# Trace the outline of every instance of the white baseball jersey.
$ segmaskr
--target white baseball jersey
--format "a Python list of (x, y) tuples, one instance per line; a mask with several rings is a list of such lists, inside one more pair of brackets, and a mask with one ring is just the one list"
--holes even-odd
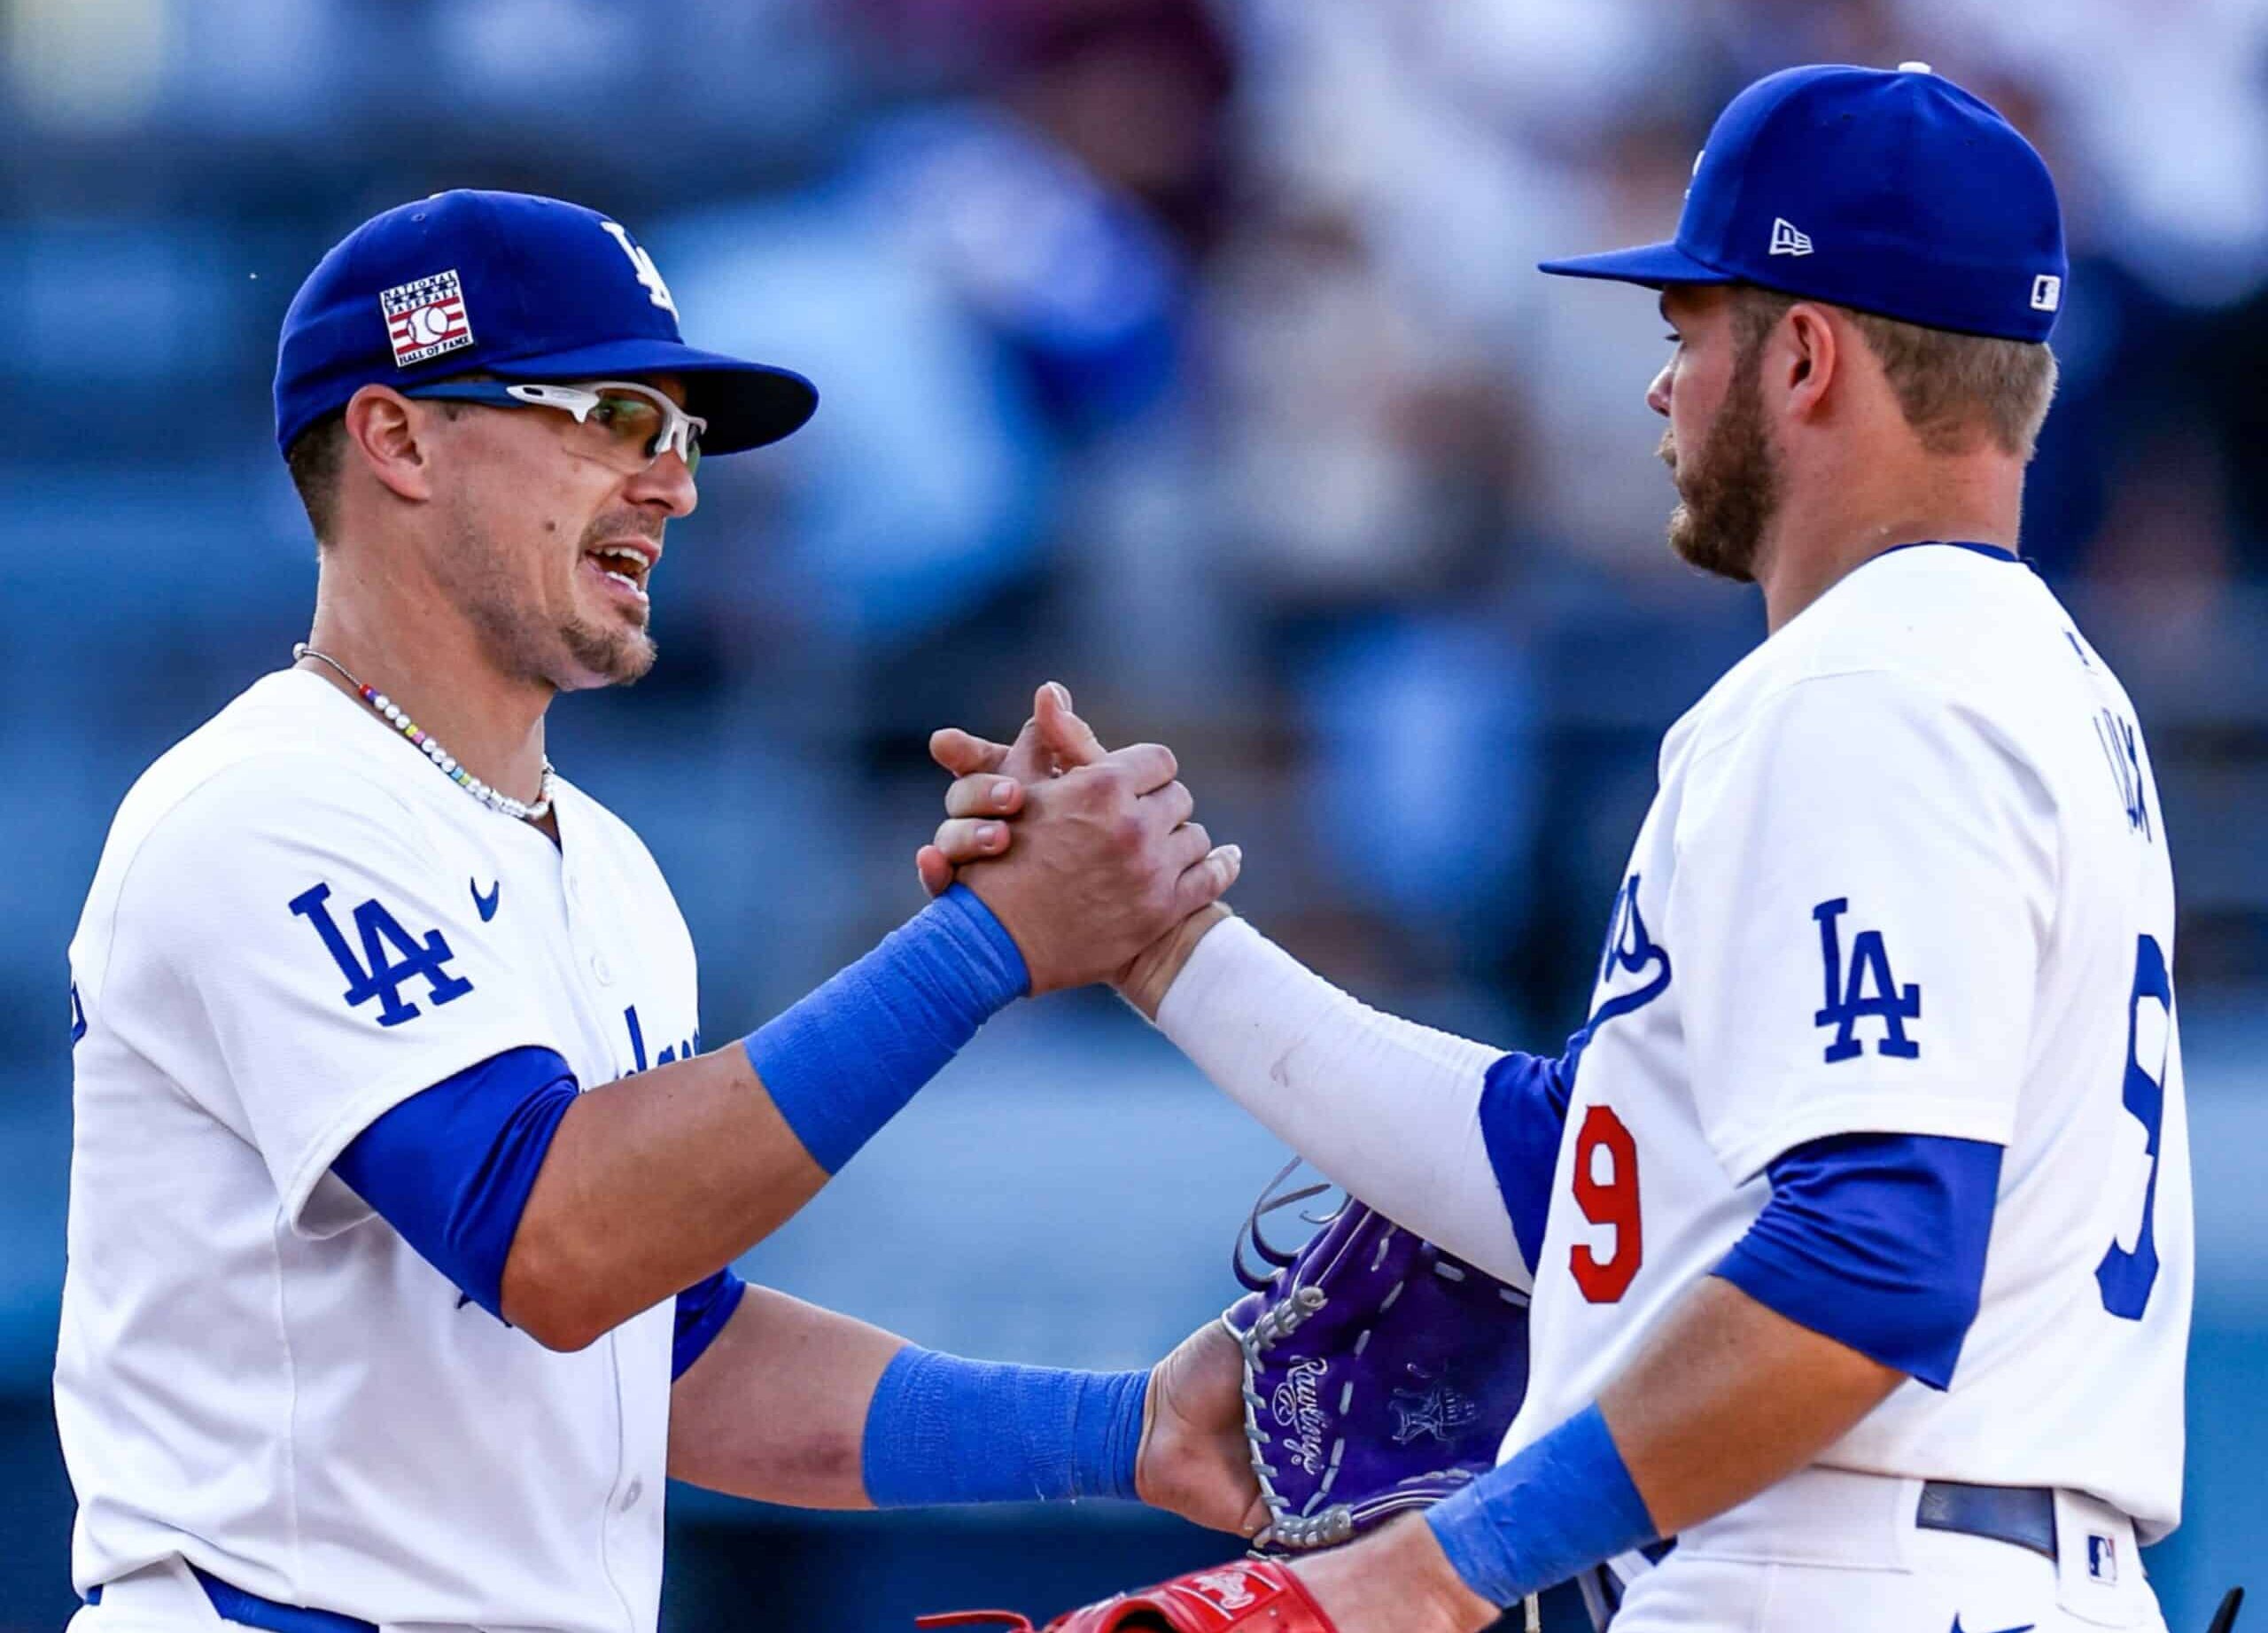
[(1980, 1304), (1947, 1392), (1907, 1381), (1819, 1461), (1865, 1473), (2085, 1491), (2133, 1517), (2147, 1541), (2178, 1523), (2194, 1249), (2187, 1144), (2172, 984), (2174, 893), (2156, 792), (2131, 701), (2047, 587), (2013, 557), (1968, 547), (1893, 550), (1852, 572), (1728, 673), (1666, 738), (1658, 788), (1620, 888), (1561, 1145), (1534, 1291), (1529, 1395), (1504, 1443), (1507, 1456), (1592, 1402), (1658, 1319), (1731, 1250), (1769, 1198), (1767, 1163), (1796, 1145), (1844, 1132), (1909, 1133), (1991, 1142), (2005, 1147)]
[(469, 1302), (329, 1170), (341, 1150), (381, 1113), (431, 1085), (516, 1045), (555, 1050), (588, 1087), (695, 1048), (695, 963), (687, 931), (656, 863), (623, 822), (563, 781), (555, 796), (561, 842), (478, 805), (362, 705), (315, 674), (288, 671), (262, 679), (148, 770), (117, 813), (73, 946), (75, 1129), (56, 1400), (62, 1444), (80, 1503), (73, 1575), (82, 1593), (175, 1553), (250, 1593), (378, 1621), (641, 1633), (656, 1624), (673, 1314), (665, 1302), (575, 1354), (552, 1353)]

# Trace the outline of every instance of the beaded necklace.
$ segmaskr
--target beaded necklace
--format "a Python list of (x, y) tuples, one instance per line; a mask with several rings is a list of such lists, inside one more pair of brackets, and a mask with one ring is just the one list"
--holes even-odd
[(473, 797), (490, 809), (517, 820), (540, 820), (550, 813), (554, 793), (554, 772), (547, 757), (542, 766), (540, 798), (531, 805), (500, 792), (463, 767), (437, 740), (417, 725), (388, 697), (361, 681), (336, 660), (303, 642), (292, 647), (293, 662), (310, 657), (330, 667), (355, 688), (362, 701), (417, 747), (436, 766)]

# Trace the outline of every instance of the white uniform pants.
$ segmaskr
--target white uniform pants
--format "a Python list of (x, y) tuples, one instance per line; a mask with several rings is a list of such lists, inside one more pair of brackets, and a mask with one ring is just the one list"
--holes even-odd
[(1816, 1468), (1804, 1471), (1736, 1510), (1683, 1533), (1667, 1558), (1628, 1584), (1611, 1633), (2103, 1633), (2104, 1629), (2165, 1633), (2162, 1613), (2142, 1572), (2130, 1521), (2105, 1505), (2073, 1492), (2055, 1496), (2059, 1560), (2004, 1541), (1919, 1528), (1915, 1522), (1922, 1481)]

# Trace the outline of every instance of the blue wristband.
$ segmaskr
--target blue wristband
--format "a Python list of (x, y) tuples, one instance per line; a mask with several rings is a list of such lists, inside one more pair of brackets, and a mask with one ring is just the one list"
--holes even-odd
[(862, 1436), (862, 1474), (868, 1497), (877, 1508), (963, 1503), (1070, 1500), (1094, 1497), (1132, 1497), (1149, 1373), (1097, 1373), (972, 1361), (907, 1345), (894, 1357), (875, 1388)]
[(748, 1058), (779, 1110), (811, 1155), (832, 1175), (970, 1040), (983, 1022), (1028, 989), (1029, 975), (1021, 955), (1005, 928), (973, 892), (957, 884), (862, 958), (744, 1040)]
[(1655, 1539), (1658, 1532), (1599, 1409), (1594, 1404), (1429, 1511), (1425, 1517), (1455, 1569), (1472, 1591), (1493, 1604), (1507, 1606), (1576, 1575), (1581, 1571)]

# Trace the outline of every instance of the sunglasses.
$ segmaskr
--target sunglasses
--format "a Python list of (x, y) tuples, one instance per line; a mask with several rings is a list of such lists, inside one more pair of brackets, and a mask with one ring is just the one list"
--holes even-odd
[(416, 400), (460, 401), (501, 408), (540, 408), (559, 410), (571, 417), (570, 450), (629, 474), (647, 470), (667, 451), (676, 451), (692, 474), (702, 458), (699, 439), (708, 427), (706, 419), (688, 414), (661, 392), (634, 382), (601, 381), (584, 385), (457, 379), (409, 388), (401, 394)]

